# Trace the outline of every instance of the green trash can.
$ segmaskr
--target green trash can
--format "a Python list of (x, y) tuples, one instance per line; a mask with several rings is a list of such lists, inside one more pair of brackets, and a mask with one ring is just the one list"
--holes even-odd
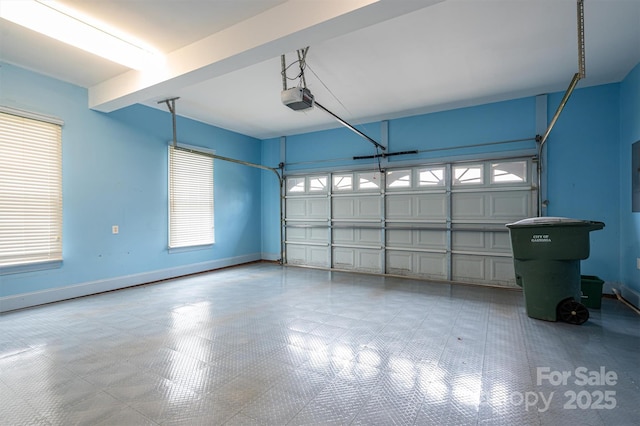
[(586, 307), (594, 309), (600, 309), (601, 307), (603, 280), (596, 276), (586, 275), (581, 275), (581, 293), (582, 291), (581, 301)]
[(588, 258), (590, 250), (589, 232), (603, 228), (605, 223), (558, 217), (537, 217), (525, 219), (506, 225), (510, 231), (516, 278), (516, 282), (523, 290), (527, 315), (532, 318), (550, 321), (556, 321), (560, 319), (573, 324), (583, 324), (589, 317), (588, 309), (582, 304), (580, 264), (581, 260)]

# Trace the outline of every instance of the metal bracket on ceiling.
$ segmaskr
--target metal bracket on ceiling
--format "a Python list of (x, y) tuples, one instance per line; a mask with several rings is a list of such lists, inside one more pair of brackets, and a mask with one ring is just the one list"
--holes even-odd
[(584, 29), (584, 4), (583, 0), (578, 0), (577, 8), (578, 34), (578, 52), (579, 70), (580, 78), (583, 79), (586, 77), (585, 52)]
[(577, 0), (577, 21), (578, 55), (578, 71), (573, 77), (568, 88), (547, 129), (540, 142), (540, 149), (542, 148), (565, 105), (580, 79), (585, 78), (586, 74), (585, 59), (584, 24), (584, 0)]
[[(536, 137), (538, 144), (538, 161), (537, 165), (538, 185), (538, 216), (542, 215), (542, 198), (541, 183), (543, 147), (548, 137), (580, 79), (585, 78), (586, 74), (585, 65), (584, 19), (584, 0), (577, 0), (577, 27), (578, 49), (578, 66), (579, 70), (574, 75), (555, 113), (544, 134), (540, 138)], [(545, 204), (549, 201), (545, 199)]]
[(412, 151), (407, 151), (388, 153), (384, 153), (372, 155), (364, 156), (354, 156), (353, 159), (354, 160), (368, 159), (385, 158), (393, 156), (418, 154), (419, 152), (416, 150), (410, 150)]
[(291, 80), (300, 79), (301, 87), (306, 88), (306, 81), (304, 72), (306, 65), (306, 56), (309, 49), (309, 45), (307, 47), (295, 50), (299, 59), (288, 66), (286, 64), (286, 58), (285, 54), (281, 54), (281, 72), (282, 78), (283, 90), (287, 90), (287, 80), (289, 79), (287, 76), (287, 69), (297, 62), (300, 70), (297, 76)]
[(167, 105), (167, 106), (172, 116), (173, 134), (173, 144), (174, 148), (177, 147), (177, 139), (176, 118), (176, 114), (175, 101), (180, 98), (178, 97), (173, 97), (175, 98), (171, 98), (156, 102), (159, 104), (164, 103)]

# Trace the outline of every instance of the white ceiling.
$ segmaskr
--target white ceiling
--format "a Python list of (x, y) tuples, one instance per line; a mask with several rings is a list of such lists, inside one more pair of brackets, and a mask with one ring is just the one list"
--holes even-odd
[[(108, 112), (137, 103), (166, 110), (163, 99), (178, 97), (177, 114), (259, 138), (282, 136), (339, 126), (334, 119), (318, 109), (295, 113), (279, 101), (282, 88), (280, 54), (287, 53), (287, 64), (295, 61), (295, 49), (310, 46), (307, 58), (306, 84), (321, 104), (353, 124), (565, 90), (578, 67), (576, 0), (144, 0), (58, 0), (134, 36), (166, 54), (167, 67), (137, 72), (65, 45), (0, 19), (0, 59), (89, 89), (89, 107)], [(585, 0), (586, 79), (577, 86), (582, 87), (620, 81), (640, 59), (640, 0)]]

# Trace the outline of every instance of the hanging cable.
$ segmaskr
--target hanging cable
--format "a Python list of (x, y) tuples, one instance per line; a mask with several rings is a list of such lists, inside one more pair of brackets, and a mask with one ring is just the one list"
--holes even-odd
[(307, 46), (306, 48), (297, 50), (298, 59), (300, 71), (300, 79), (302, 83), (302, 87), (306, 89), (306, 81), (304, 71), (306, 67), (306, 55), (308, 51), (309, 47)]
[(381, 158), (382, 156), (378, 147), (376, 146), (375, 145), (376, 159), (377, 157), (378, 170), (381, 175), (382, 173), (381, 162)]
[(322, 85), (330, 94), (343, 108), (349, 115), (353, 115), (349, 110), (333, 92), (324, 82), (317, 74), (312, 68), (311, 66), (308, 66), (308, 68), (311, 72), (318, 80)]
[[(312, 67), (306, 64), (305, 63), (306, 66), (311, 72), (318, 80), (329, 93), (342, 107), (347, 113), (348, 115), (353, 116), (352, 112), (351, 112), (337, 96), (324, 82), (312, 68)], [(366, 127), (366, 126), (361, 124), (361, 127)], [(369, 137), (364, 137), (367, 138)]]
[[(304, 48), (296, 50), (297, 57), (299, 58), (286, 66), (286, 61), (285, 54), (281, 55), (281, 65), (282, 69), (281, 71), (283, 82), (283, 90), (287, 90), (286, 87), (286, 80), (294, 81), (298, 80), (298, 86), (306, 88), (306, 82), (304, 73), (306, 68), (306, 56), (309, 48), (308, 46)], [(300, 71), (293, 77), (289, 77), (288, 74), (289, 69), (297, 65)]]

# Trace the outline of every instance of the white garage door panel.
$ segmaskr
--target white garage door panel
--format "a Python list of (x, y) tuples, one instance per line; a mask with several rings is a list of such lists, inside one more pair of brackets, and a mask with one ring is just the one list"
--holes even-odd
[(408, 248), (435, 249), (444, 250), (446, 246), (446, 231), (430, 230), (395, 230), (391, 229), (386, 232), (387, 238), (387, 246), (393, 247)]
[(413, 206), (413, 197), (410, 195), (388, 195), (386, 199), (386, 209), (387, 219), (392, 220), (408, 220), (412, 219)]
[(436, 279), (446, 279), (447, 275), (447, 259), (445, 253), (415, 253), (416, 263), (417, 276)]
[(497, 192), (488, 194), (490, 207), (489, 214), (492, 219), (510, 220), (516, 218), (521, 218), (529, 216), (531, 195), (529, 191), (510, 191), (508, 192)]
[(307, 237), (307, 234), (306, 229), (300, 228), (287, 228), (285, 232), (286, 232), (286, 240), (291, 241), (305, 241)]
[(485, 195), (481, 193), (452, 193), (452, 218), (455, 220), (480, 220), (486, 218), (487, 211), (485, 207)]
[(530, 191), (522, 190), (502, 191), (478, 193), (453, 193), (452, 198), (453, 220), (483, 220), (497, 222), (503, 222), (530, 216), (531, 204), (531, 196)]
[(328, 234), (326, 228), (304, 228), (288, 227), (286, 230), (286, 237), (287, 241), (304, 242), (324, 243), (328, 243)]
[(333, 268), (375, 273), (382, 273), (382, 250), (353, 248), (337, 247), (333, 247)]
[(373, 219), (381, 219), (381, 202), (379, 196), (375, 196), (373, 197), (359, 197), (355, 200), (357, 208), (356, 210), (359, 216), (360, 217), (366, 219), (370, 218)]
[(387, 242), (387, 246), (404, 247), (412, 247), (414, 243), (413, 242), (413, 231), (409, 230), (387, 230), (386, 235)]
[(413, 252), (403, 252), (397, 251), (387, 250), (387, 255), (386, 264), (388, 272), (392, 274), (401, 275), (410, 275), (413, 270)]
[(286, 199), (286, 214), (288, 219), (303, 219), (307, 218), (306, 200), (302, 199)]
[(307, 260), (306, 251), (306, 246), (292, 245), (286, 245), (287, 262), (293, 264), (306, 264)]
[(328, 251), (328, 247), (319, 247), (309, 246), (307, 249), (309, 264), (315, 266), (325, 267), (329, 267)]
[(510, 254), (511, 250), (509, 233), (498, 231), (454, 231), (452, 235), (452, 249), (455, 251), (473, 251), (477, 252), (482, 251), (490, 255), (492, 253), (501, 253)]
[(381, 247), (381, 231), (374, 229), (343, 229), (337, 228), (333, 230), (333, 242), (339, 244), (362, 245), (374, 245), (377, 247)]
[(398, 195), (388, 194), (386, 201), (386, 214), (388, 220), (393, 220), (408, 221), (416, 219), (441, 220), (446, 219), (447, 211), (447, 203), (446, 194), (399, 194)]
[(314, 218), (327, 218), (328, 212), (328, 208), (329, 204), (327, 199), (311, 199), (307, 201), (307, 209), (309, 217)]
[(443, 249), (446, 247), (447, 233), (446, 231), (432, 230), (422, 230), (418, 231), (414, 231), (416, 246), (422, 248), (428, 248)]
[(490, 244), (490, 249), (493, 251), (510, 254), (512, 253), (511, 244), (510, 234), (507, 232), (489, 232)]
[(397, 275), (410, 276), (419, 278), (438, 279), (446, 279), (447, 273), (447, 268), (446, 255), (443, 253), (424, 253), (410, 252), (387, 250), (387, 269), (388, 273)]
[(515, 286), (513, 262), (510, 257), (501, 257), (465, 255), (453, 254), (453, 265), (452, 278), (459, 281), (481, 283), (511, 287)]
[(328, 243), (328, 234), (327, 229), (323, 228), (311, 228), (308, 233), (308, 240), (313, 242)]
[(355, 266), (355, 249), (343, 248), (333, 248), (333, 265), (335, 268), (346, 269), (353, 269)]
[(286, 214), (288, 219), (327, 219), (328, 211), (328, 200), (323, 198), (313, 198), (309, 199), (299, 198), (288, 198), (286, 201)]
[(417, 218), (434, 219), (446, 219), (447, 213), (447, 198), (446, 194), (425, 194), (417, 197), (416, 204), (417, 210), (415, 214)]
[(333, 218), (336, 219), (381, 219), (380, 198), (379, 196), (366, 197), (341, 197), (333, 199)]
[(287, 262), (291, 264), (324, 267), (329, 267), (328, 256), (328, 247), (309, 246), (294, 244), (287, 244), (286, 248), (287, 252)]
[(343, 218), (341, 219), (349, 218), (353, 218), (355, 215), (355, 204), (353, 199), (349, 198), (334, 198), (332, 201), (332, 212), (333, 218)]
[(285, 237), (287, 241), (302, 241), (300, 242), (306, 241), (307, 237), (307, 230), (302, 228), (286, 228), (285, 233)]
[(485, 235), (483, 232), (465, 231), (454, 231), (452, 237), (452, 249), (457, 250), (478, 251), (487, 249), (487, 245), (485, 242)]
[(472, 282), (485, 281), (486, 276), (485, 269), (485, 260), (483, 256), (461, 255), (454, 254), (452, 257), (452, 279), (460, 281)]
[(503, 285), (508, 286), (512, 286), (513, 284), (515, 274), (513, 261), (511, 258), (504, 257), (502, 258), (488, 258), (491, 264), (490, 269), (491, 274), (489, 278), (491, 283)]
[(357, 263), (357, 269), (360, 271), (376, 273), (382, 273), (382, 251), (380, 250), (356, 249), (358, 262)]

